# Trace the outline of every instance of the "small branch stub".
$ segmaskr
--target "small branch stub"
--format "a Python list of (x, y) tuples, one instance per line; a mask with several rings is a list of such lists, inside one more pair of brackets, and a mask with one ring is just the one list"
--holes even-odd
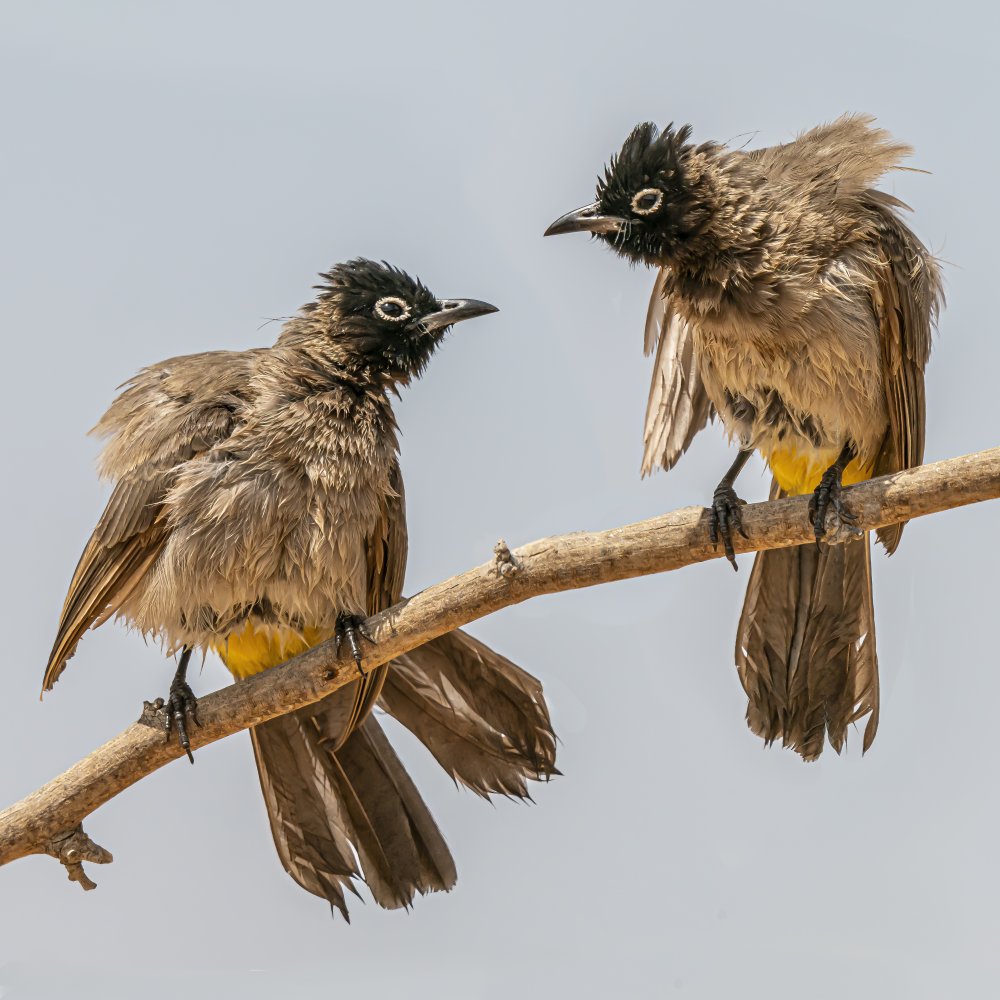
[(505, 540), (501, 538), (494, 547), (495, 563), (496, 572), (503, 578), (510, 579), (521, 569), (520, 563), (511, 551)]
[(89, 878), (83, 868), (83, 861), (98, 864), (108, 864), (114, 860), (111, 853), (93, 842), (84, 832), (81, 825), (68, 832), (54, 837), (47, 846), (46, 853), (58, 859), (66, 869), (69, 880), (78, 882), (85, 891), (94, 890), (98, 885)]
[(144, 700), (141, 714), (137, 722), (146, 726), (164, 728), (164, 700), (161, 696), (152, 701)]

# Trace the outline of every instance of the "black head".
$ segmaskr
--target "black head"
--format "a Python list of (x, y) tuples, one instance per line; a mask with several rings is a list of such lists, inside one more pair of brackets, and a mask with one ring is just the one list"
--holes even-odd
[(652, 264), (667, 263), (676, 247), (702, 229), (709, 212), (697, 177), (693, 176), (689, 159), (691, 127), (686, 125), (674, 130), (672, 123), (661, 133), (654, 124), (646, 122), (637, 126), (627, 138), (618, 154), (612, 158), (597, 186), (597, 201), (556, 220), (545, 232), (546, 236), (572, 232), (587, 231), (607, 242), (617, 251), (631, 260)]
[(318, 300), (305, 310), (317, 318), (321, 315), (328, 332), (350, 361), (372, 368), (392, 382), (405, 383), (421, 374), (434, 351), (454, 323), (498, 311), (494, 305), (473, 299), (437, 299), (421, 282), (387, 263), (358, 258), (336, 266), (324, 275)]

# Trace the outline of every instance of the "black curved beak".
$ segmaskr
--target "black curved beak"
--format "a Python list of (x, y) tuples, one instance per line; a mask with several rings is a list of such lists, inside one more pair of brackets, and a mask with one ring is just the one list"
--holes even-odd
[(461, 321), (485, 315), (499, 311), (497, 307), (487, 302), (473, 299), (447, 299), (438, 301), (439, 310), (424, 317), (421, 321), (421, 326), (429, 332), (441, 329)]
[(600, 214), (599, 204), (595, 202), (568, 213), (555, 220), (545, 231), (544, 237), (575, 232), (590, 232), (596, 234), (618, 232), (626, 220), (619, 217)]

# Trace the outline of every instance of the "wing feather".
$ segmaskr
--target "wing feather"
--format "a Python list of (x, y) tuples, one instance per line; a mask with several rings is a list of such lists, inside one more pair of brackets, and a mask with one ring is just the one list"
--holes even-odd
[[(397, 461), (390, 474), (390, 486), (393, 492), (366, 543), (366, 557), (368, 574), (367, 591), (367, 611), (370, 616), (395, 604), (401, 598), (408, 548), (408, 540), (405, 516), (405, 497), (401, 471)], [(364, 676), (356, 685), (354, 705), (340, 741), (345, 741), (373, 709), (382, 691), (390, 665), (384, 664)]]
[[(878, 220), (877, 246), (881, 259), (876, 275), (873, 303), (880, 330), (889, 429), (876, 462), (875, 475), (886, 475), (919, 465), (923, 460), (925, 433), (925, 406), (924, 373), (931, 349), (932, 333), (943, 299), (939, 268), (932, 255), (902, 221), (895, 210), (899, 204), (895, 199), (874, 191), (868, 193), (866, 201)], [(879, 530), (878, 537), (888, 552), (892, 553), (898, 545), (904, 525), (899, 523)]]
[(654, 285), (647, 314), (644, 343), (646, 353), (656, 352), (645, 418), (642, 475), (647, 475), (658, 467), (669, 470), (687, 449), (695, 436), (715, 414), (700, 376), (691, 328), (671, 307), (665, 293), (667, 274), (666, 269), (660, 269)]
[(116, 481), (107, 506), (84, 550), (69, 587), (43, 681), (43, 691), (52, 689), (85, 632), (107, 621), (127, 601), (161, 551), (168, 534), (159, 516), (163, 501), (183, 463), (229, 435), (239, 421), (246, 398), (250, 374), (257, 351), (240, 352), (215, 352), (171, 359), (142, 370), (125, 387), (92, 432), (110, 438), (99, 460), (102, 474)]

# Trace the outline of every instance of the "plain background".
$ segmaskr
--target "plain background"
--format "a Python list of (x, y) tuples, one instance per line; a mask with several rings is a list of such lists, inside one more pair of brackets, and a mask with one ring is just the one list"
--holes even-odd
[[(647, 369), (640, 338), (651, 278), (581, 238), (541, 239), (552, 218), (591, 199), (595, 175), (637, 120), (694, 122), (697, 137), (767, 145), (848, 110), (868, 111), (918, 150), (914, 163), (932, 174), (893, 174), (884, 185), (916, 208), (915, 229), (946, 262), (948, 301), (928, 376), (930, 461), (997, 445), (997, 242), (996, 13), (965, 3), (453, 4), (6, 2), (0, 12), (3, 387), (3, 694), (0, 703), (0, 803), (23, 796), (135, 719), (143, 699), (164, 693), (172, 669), (152, 647), (112, 625), (87, 638), (55, 693), (38, 702), (41, 674), (71, 570), (107, 495), (93, 473), (97, 444), (85, 436), (124, 379), (144, 364), (179, 353), (271, 343), (281, 318), (309, 299), (316, 272), (355, 254), (385, 258), (420, 275), (437, 294), (485, 297), (501, 314), (459, 328), (399, 406), (411, 536), (409, 592), (484, 561), (499, 535), (514, 545), (552, 533), (609, 527), (706, 499), (731, 458), (719, 429), (707, 430), (673, 474), (638, 478)], [(914, 522), (897, 557), (874, 563), (884, 699), (878, 741), (863, 761), (858, 731), (845, 754), (807, 766), (786, 750), (764, 750), (746, 729), (731, 648), (751, 559), (734, 575), (724, 563), (530, 602), (471, 629), (544, 679), (559, 735), (562, 777), (535, 791), (536, 805), (486, 804), (455, 788), (409, 737), (392, 734), (449, 840), (461, 871), (457, 889), (393, 914), (356, 902), (348, 928), (283, 874), (272, 846), (246, 736), (241, 734), (154, 775), (92, 816), (87, 831), (116, 855), (86, 895), (49, 858), (26, 859), (0, 871), (0, 994), (5, 998), (412, 996), (433, 998), (738, 996), (995, 997), (1000, 986), (997, 749), (997, 504), (987, 504)], [(761, 500), (768, 483), (758, 463), (742, 478), (742, 495)], [(227, 679), (213, 660), (193, 682), (203, 694)]]

